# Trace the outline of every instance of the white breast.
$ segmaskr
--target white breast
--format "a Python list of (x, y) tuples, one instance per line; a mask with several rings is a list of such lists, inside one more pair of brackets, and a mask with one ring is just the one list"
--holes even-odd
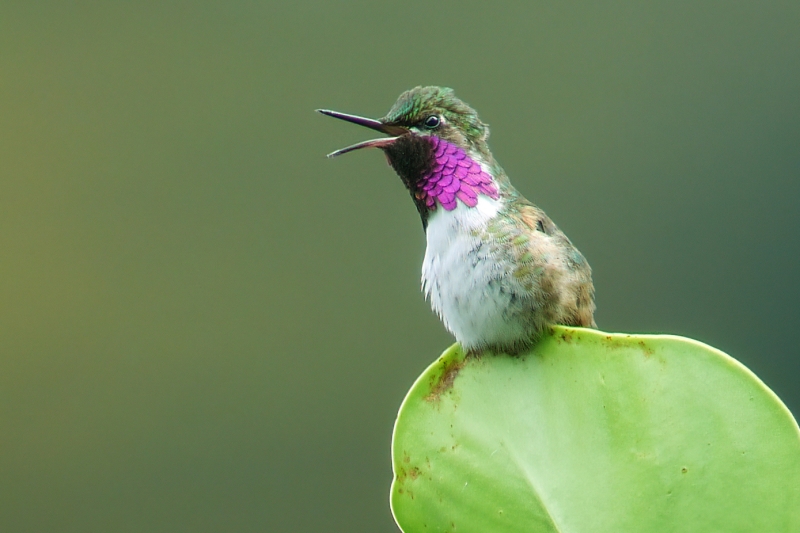
[(471, 208), (461, 203), (452, 211), (446, 211), (439, 206), (429, 217), (427, 228), (427, 247), (422, 269), (422, 288), (432, 307), (456, 338), (466, 349), (483, 347), (489, 344), (501, 344), (518, 339), (525, 334), (522, 324), (504, 319), (510, 295), (503, 291), (503, 281), (507, 276), (502, 264), (492, 254), (492, 247), (485, 239), (484, 230), (490, 220), (497, 216), (502, 207), (502, 201), (481, 196), (476, 206)]

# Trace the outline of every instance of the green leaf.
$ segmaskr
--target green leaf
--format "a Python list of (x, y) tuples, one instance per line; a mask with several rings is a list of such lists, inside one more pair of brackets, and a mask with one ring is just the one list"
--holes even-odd
[(520, 356), (494, 355), (467, 358), (455, 344), (420, 376), (401, 405), (394, 431), (392, 452), (395, 476), (391, 491), (392, 511), (403, 532), (636, 532), (800, 532), (800, 430), (786, 407), (755, 375), (731, 357), (698, 341), (672, 336), (608, 334), (592, 330), (557, 326), (529, 352)]

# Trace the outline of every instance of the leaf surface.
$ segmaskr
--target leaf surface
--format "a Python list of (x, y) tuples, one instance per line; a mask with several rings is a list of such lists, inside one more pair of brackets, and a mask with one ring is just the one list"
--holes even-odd
[(786, 407), (754, 374), (728, 355), (699, 342), (676, 336), (609, 334), (593, 330), (557, 326), (528, 353), (513, 357), (505, 354), (466, 358), (457, 344), (449, 349), (418, 378), (400, 408), (393, 436), (394, 479), (391, 490), (392, 511), (404, 532), (556, 532), (563, 533), (800, 531), (800, 430)]

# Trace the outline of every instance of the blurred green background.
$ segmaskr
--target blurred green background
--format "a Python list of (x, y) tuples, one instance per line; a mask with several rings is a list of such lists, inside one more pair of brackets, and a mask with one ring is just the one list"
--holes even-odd
[(5, 2), (0, 13), (0, 531), (13, 532), (395, 531), (388, 507), (391, 427), (400, 401), (416, 376), (452, 342), (418, 291), (424, 237), (415, 208), (379, 152), (365, 152), (327, 161), (325, 153), (368, 137), (369, 131), (312, 113), (318, 106), (381, 117), (402, 90), (421, 84), (450, 85), (493, 126), (491, 146), (519, 189), (548, 212), (588, 258), (595, 271), (599, 326), (607, 331), (675, 333), (708, 342), (744, 362), (800, 413), (800, 281), (800, 2), (664, 1), (655, 2), (266, 2)]

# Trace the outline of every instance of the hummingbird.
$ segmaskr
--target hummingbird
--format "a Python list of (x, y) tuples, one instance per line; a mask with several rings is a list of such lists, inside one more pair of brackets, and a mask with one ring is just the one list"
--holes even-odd
[(323, 109), (317, 112), (378, 131), (389, 136), (358, 143), (327, 155), (333, 157), (364, 148), (379, 148), (408, 190), (421, 219), (427, 242), (422, 267), (422, 290), (435, 312), (467, 353), (477, 354), (487, 351), (515, 354), (531, 347), (551, 324), (594, 327), (594, 289), (589, 264), (567, 237), (541, 209), (523, 197), (511, 184), (505, 172), (495, 160), (487, 144), (490, 128), (480, 120), (476, 111), (457, 97), (452, 89), (435, 86), (419, 86), (401, 94), (386, 116), (374, 119)]

